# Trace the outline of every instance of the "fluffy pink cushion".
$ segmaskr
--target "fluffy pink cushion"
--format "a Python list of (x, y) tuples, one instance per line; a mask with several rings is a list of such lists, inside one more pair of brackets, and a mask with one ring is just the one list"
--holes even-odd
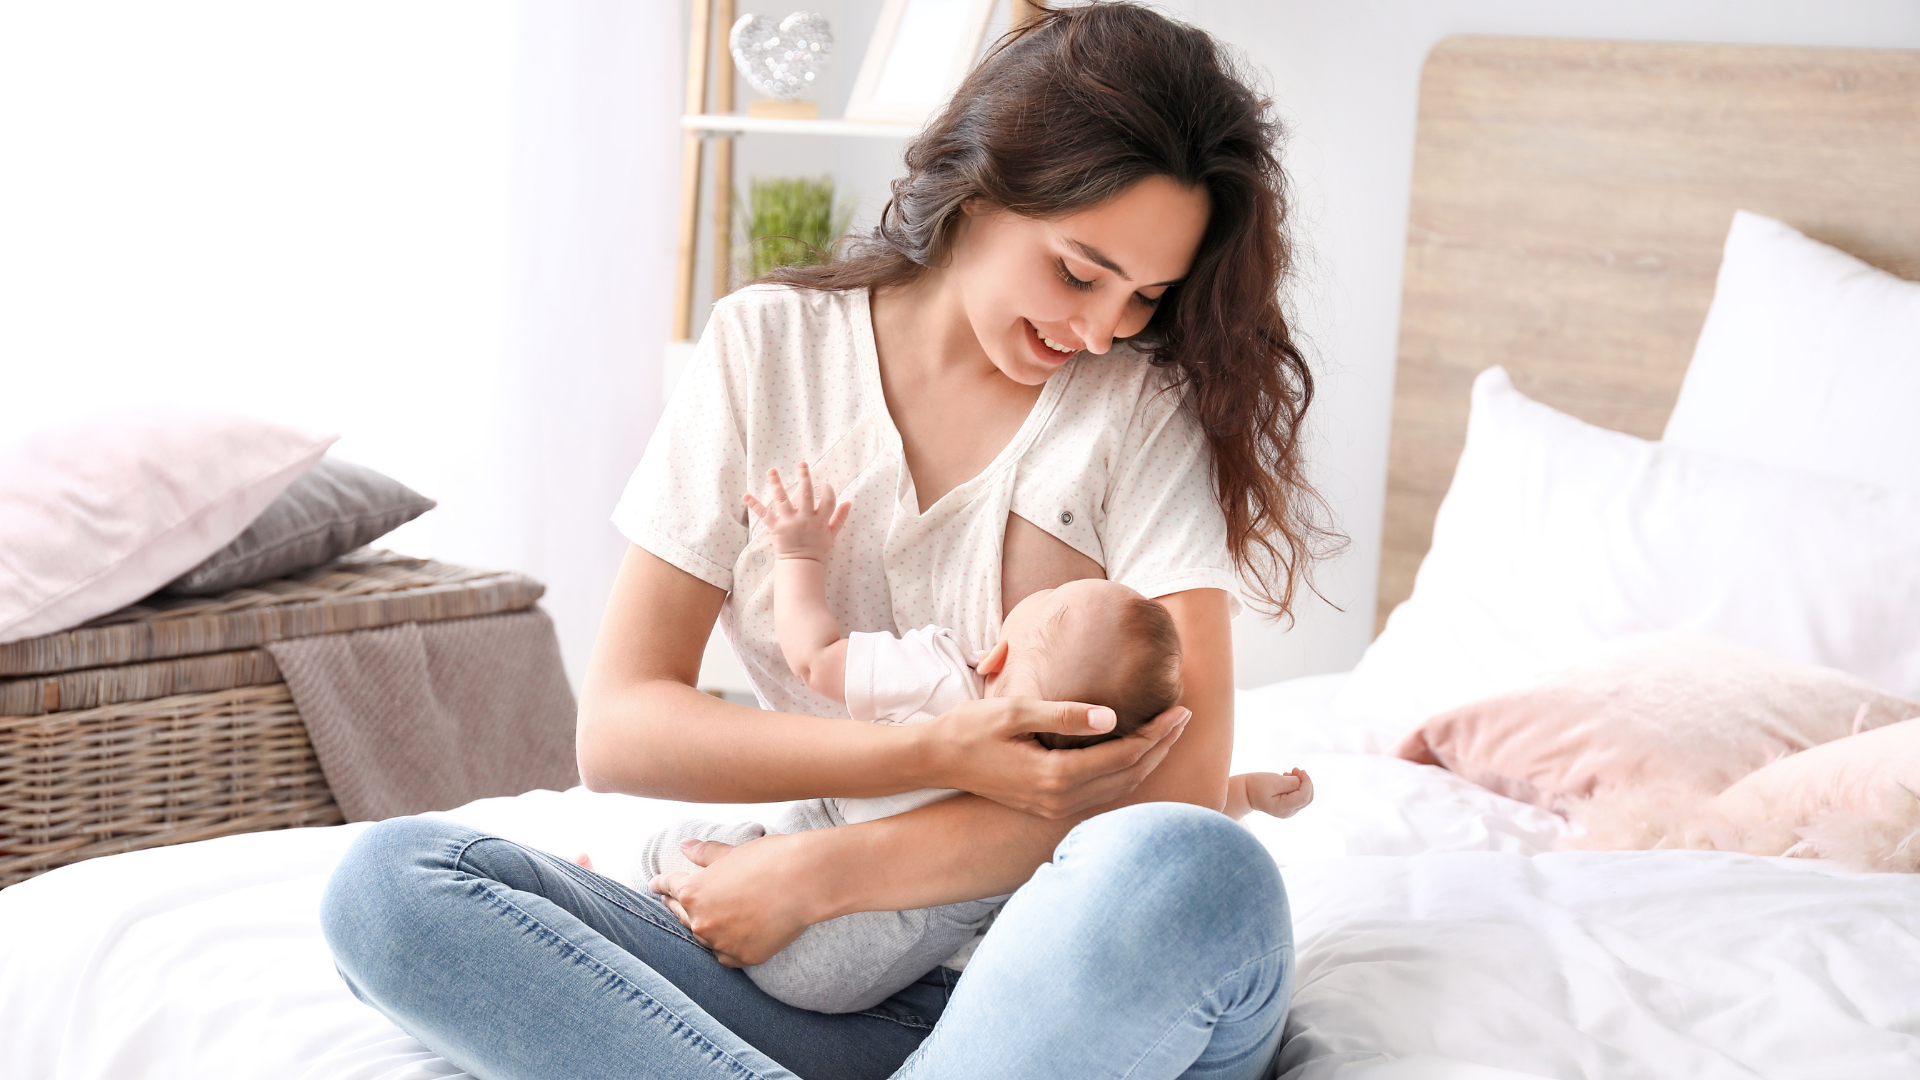
[(1759, 769), (1722, 792), (1705, 810), (1704, 822), (1720, 845), (1768, 855), (1789, 853), (1834, 859), (1855, 868), (1912, 872), (1920, 869), (1920, 722), (1918, 718), (1822, 744)]
[(1395, 750), (1399, 757), (1444, 767), (1497, 792), (1559, 813), (1584, 800), (1608, 800), (1630, 791), (1658, 791), (1664, 798), (1711, 797), (1779, 757), (1920, 714), (1920, 707), (1844, 672), (1792, 663), (1705, 634), (1670, 632), (1627, 639), (1594, 658), (1526, 688), (1490, 697), (1430, 718)]
[(317, 461), (337, 436), (318, 436), (264, 421), (214, 413), (169, 410), (103, 417), (56, 426), (0, 448), (0, 644), (73, 627), (149, 595), (231, 542), (287, 485)]

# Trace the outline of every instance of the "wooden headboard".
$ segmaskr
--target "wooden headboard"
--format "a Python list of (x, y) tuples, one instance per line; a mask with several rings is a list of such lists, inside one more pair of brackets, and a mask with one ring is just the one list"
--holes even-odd
[(1891, 272), (1920, 279), (1920, 52), (1454, 37), (1434, 48), (1421, 81), (1376, 626), (1408, 595), (1464, 440), (1471, 380), (1489, 365), (1505, 365), (1523, 392), (1590, 422), (1647, 438), (1660, 437), (1709, 305), (1724, 237), (1736, 208), (1766, 214)]

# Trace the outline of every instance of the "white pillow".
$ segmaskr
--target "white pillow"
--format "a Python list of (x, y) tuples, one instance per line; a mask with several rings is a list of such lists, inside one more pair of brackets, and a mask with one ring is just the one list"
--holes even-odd
[(1676, 448), (1589, 425), (1521, 395), (1497, 366), (1476, 379), (1466, 443), (1410, 599), (1398, 607), (1334, 701), (1335, 709), (1374, 721), (1370, 742), (1383, 746), (1430, 716), (1533, 680), (1582, 659), (1600, 642), (1667, 628), (1705, 631), (1798, 662), (1846, 670), (1904, 697), (1920, 697), (1920, 495)]
[(1781, 222), (1739, 210), (1729, 233), (1712, 304), (1663, 439), (1668, 443), (1745, 459), (1830, 474), (1920, 492), (1920, 287), (1802, 235)]
[(337, 436), (318, 436), (264, 421), (220, 414), (174, 410), (100, 417), (50, 428), (0, 448), (0, 644), (70, 628), (147, 596), (230, 543), (291, 482), (315, 463)]

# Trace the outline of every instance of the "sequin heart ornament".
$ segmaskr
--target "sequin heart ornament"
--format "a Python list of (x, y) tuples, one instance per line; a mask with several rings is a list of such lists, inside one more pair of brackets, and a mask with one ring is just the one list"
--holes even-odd
[(777, 21), (762, 15), (744, 15), (733, 25), (728, 44), (739, 71), (756, 90), (770, 98), (785, 100), (798, 99), (812, 88), (832, 53), (833, 40), (827, 19), (817, 13), (795, 12)]

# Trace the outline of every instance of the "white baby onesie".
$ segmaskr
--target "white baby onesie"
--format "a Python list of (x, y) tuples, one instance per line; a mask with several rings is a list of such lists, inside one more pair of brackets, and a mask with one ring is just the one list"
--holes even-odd
[[(903, 726), (926, 722), (965, 702), (982, 697), (985, 683), (973, 668), (977, 658), (957, 631), (939, 626), (923, 626), (898, 637), (885, 633), (849, 633), (845, 674), (845, 701), (852, 719), (874, 723)], [(903, 813), (959, 793), (950, 789), (920, 789), (886, 796), (827, 800), (845, 823), (867, 822)]]

